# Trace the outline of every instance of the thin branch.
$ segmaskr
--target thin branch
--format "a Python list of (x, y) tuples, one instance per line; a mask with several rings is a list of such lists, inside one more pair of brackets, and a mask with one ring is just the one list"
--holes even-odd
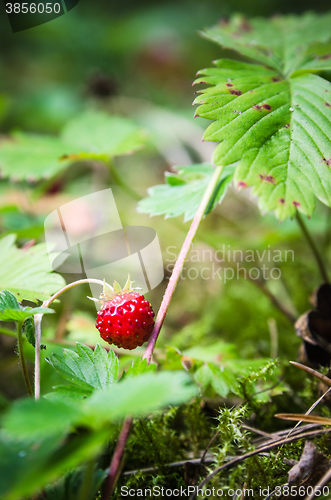
[(108, 475), (105, 482), (105, 486), (104, 490), (102, 494), (101, 500), (106, 500), (110, 498), (112, 494), (114, 489), (120, 472), (120, 468), (122, 461), (124, 453), (124, 449), (131, 430), (132, 422), (132, 418), (129, 417), (125, 419), (122, 427), (117, 443), (112, 459)]
[(296, 217), (299, 225), (311, 249), (313, 253), (319, 268), (323, 281), (327, 283), (329, 282), (328, 276), (327, 272), (326, 267), (321, 256), (318, 248), (313, 238), (310, 234), (299, 212), (297, 212)]
[(331, 387), (331, 379), (317, 371), (311, 368), (300, 363), (294, 361), (290, 361), (290, 364), (312, 375), (316, 378), (318, 379), (326, 385), (330, 387)]
[[(267, 287), (263, 281), (259, 279), (253, 279), (248, 276), (248, 279), (258, 287), (262, 292), (272, 303), (275, 307), (293, 323), (295, 323), (297, 319), (297, 317), (281, 302), (279, 300)], [(243, 271), (240, 271), (240, 274), (244, 274)]]
[(219, 432), (221, 431), (217, 430), (210, 440), (202, 456), (200, 461), (201, 465), (203, 465), (205, 461), (205, 458), (212, 444), (219, 434)]
[(30, 381), (26, 365), (23, 349), (23, 340), (22, 336), (23, 322), (21, 321), (17, 323), (17, 332), (18, 350), (21, 366), (24, 379), (27, 390), (29, 395), (33, 397), (33, 392)]
[(222, 166), (217, 167), (205, 192), (182, 247), (170, 278), (156, 319), (154, 328), (150, 338), (143, 358), (150, 362), (156, 342), (172, 297), (181, 274), (182, 269), (192, 244), (195, 235), (208, 206), (210, 200), (213, 195), (223, 168)]
[(211, 473), (201, 482), (192, 495), (189, 500), (193, 500), (196, 498), (197, 492), (200, 489), (212, 479), (216, 475), (223, 470), (257, 454), (270, 450), (283, 444), (294, 442), (296, 440), (314, 436), (319, 434), (323, 434), (331, 432), (331, 429), (324, 429), (320, 430), (314, 431), (299, 434), (290, 438), (282, 439), (269, 444), (258, 448), (253, 451), (237, 457), (225, 464), (224, 464), (216, 469)]

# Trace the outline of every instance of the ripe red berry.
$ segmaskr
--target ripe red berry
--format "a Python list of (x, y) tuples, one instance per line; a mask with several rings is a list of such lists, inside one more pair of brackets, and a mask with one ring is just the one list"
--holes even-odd
[[(131, 288), (131, 284), (129, 280), (123, 290), (118, 289), (119, 285), (114, 282), (114, 289), (110, 289), (109, 285), (102, 295), (103, 299), (102, 308), (97, 314), (96, 328), (99, 330), (102, 339), (121, 348), (130, 349), (134, 349), (146, 342), (149, 338), (154, 326), (154, 313), (151, 304), (138, 292)], [(111, 300), (104, 300), (108, 298)]]

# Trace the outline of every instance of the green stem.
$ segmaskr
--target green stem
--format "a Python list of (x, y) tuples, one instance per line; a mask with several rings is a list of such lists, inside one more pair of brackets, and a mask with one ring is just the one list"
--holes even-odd
[(301, 229), (313, 253), (319, 268), (323, 281), (327, 283), (329, 282), (327, 271), (322, 258), (320, 254), (319, 250), (314, 240), (308, 230), (299, 212), (297, 212), (296, 218)]
[(134, 199), (138, 201), (141, 200), (141, 196), (128, 184), (126, 182), (119, 172), (117, 168), (112, 160), (110, 160), (106, 162), (106, 163), (113, 178), (118, 186), (119, 186), (129, 195)]
[(23, 375), (26, 387), (29, 395), (33, 397), (33, 393), (28, 374), (24, 355), (23, 348), (23, 339), (22, 335), (23, 325), (23, 321), (19, 321), (17, 325), (17, 331), (18, 351)]
[(88, 500), (91, 496), (91, 489), (93, 478), (95, 466), (95, 460), (90, 460), (86, 465), (86, 467), (83, 474), (83, 479), (79, 493), (79, 500)]

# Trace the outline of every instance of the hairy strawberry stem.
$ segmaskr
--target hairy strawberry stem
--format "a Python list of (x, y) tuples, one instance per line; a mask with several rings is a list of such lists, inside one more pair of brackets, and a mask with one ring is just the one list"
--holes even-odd
[(33, 396), (33, 393), (29, 377), (27, 370), (24, 354), (23, 349), (23, 340), (22, 336), (23, 326), (23, 321), (21, 321), (17, 323), (17, 330), (18, 352), (20, 360), (22, 370), (25, 383), (29, 396)]
[[(35, 399), (40, 399), (40, 363), (41, 341), (41, 323), (43, 315), (41, 314), (37, 314), (34, 316), (35, 326)], [(72, 288), (81, 284), (92, 283), (98, 284), (104, 287), (104, 282), (100, 280), (96, 279), (83, 279), (71, 283), (67, 285), (57, 292), (49, 299), (43, 302), (42, 307), (49, 307), (51, 303), (59, 297), (63, 293)]]
[(219, 188), (218, 182), (223, 168), (224, 167), (218, 166), (215, 170), (210, 182), (205, 192), (182, 247), (170, 278), (159, 310), (156, 319), (154, 328), (150, 338), (143, 358), (149, 363), (151, 359), (155, 345), (172, 297), (179, 279), (184, 264), (191, 247), (195, 235), (202, 219), (209, 205), (210, 200), (215, 197), (215, 190)]
[[(201, 201), (193, 220), (182, 247), (170, 278), (160, 307), (156, 318), (155, 325), (143, 357), (149, 365), (151, 360), (155, 346), (158, 337), (163, 323), (172, 297), (178, 282), (184, 264), (191, 247), (194, 238), (201, 221), (210, 208), (210, 201), (215, 199), (219, 186), (219, 181), (223, 168), (222, 166), (217, 166)], [(122, 428), (112, 459), (105, 488), (102, 496), (102, 500), (108, 500), (111, 496), (115, 486), (119, 472), (119, 468), (123, 458), (125, 446), (129, 435), (132, 423), (132, 418), (127, 418), (124, 422)]]

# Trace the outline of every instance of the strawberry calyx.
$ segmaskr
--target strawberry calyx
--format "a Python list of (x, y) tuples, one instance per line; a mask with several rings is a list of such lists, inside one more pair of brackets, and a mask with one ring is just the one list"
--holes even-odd
[(109, 302), (117, 296), (130, 293), (132, 292), (136, 292), (143, 289), (136, 287), (131, 286), (134, 282), (130, 280), (130, 275), (128, 275), (128, 278), (123, 288), (122, 289), (118, 282), (114, 280), (113, 287), (104, 280), (103, 289), (99, 297), (99, 299), (95, 299), (91, 297), (88, 297), (89, 299), (102, 305), (106, 302)]

